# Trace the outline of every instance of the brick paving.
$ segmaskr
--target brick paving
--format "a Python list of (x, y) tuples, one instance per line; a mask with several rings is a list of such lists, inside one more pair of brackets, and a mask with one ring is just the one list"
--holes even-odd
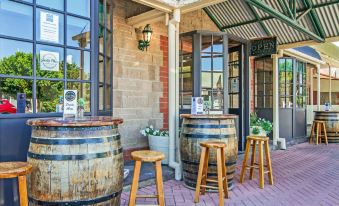
[[(239, 175), (241, 167), (241, 160), (237, 164), (237, 172), (235, 178), (235, 187), (230, 193), (230, 199), (225, 199), (225, 205), (240, 206), (264, 205), (285, 206), (339, 206), (339, 145), (333, 144), (327, 145), (309, 145), (308, 142), (290, 147), (285, 151), (275, 151), (271, 152), (274, 180), (274, 186), (268, 184), (267, 174), (265, 177), (265, 189), (260, 189), (257, 179), (258, 175), (257, 170), (255, 173), (256, 180), (249, 180), (247, 175), (244, 184), (239, 184)], [(188, 189), (184, 186), (182, 181), (170, 180), (164, 183), (165, 200), (167, 206), (179, 206), (202, 205), (209, 206), (218, 205), (218, 197), (217, 193), (208, 193), (204, 196), (200, 196), (200, 204), (193, 204), (194, 191)], [(146, 194), (155, 193), (155, 186), (153, 185), (138, 189), (140, 194)], [(121, 205), (128, 205), (129, 192), (123, 192), (121, 200)], [(155, 200), (149, 199), (138, 199), (137, 204), (156, 204)]]

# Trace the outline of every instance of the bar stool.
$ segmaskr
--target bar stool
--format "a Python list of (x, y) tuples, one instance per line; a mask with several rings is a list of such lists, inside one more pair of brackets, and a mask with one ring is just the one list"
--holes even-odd
[[(129, 206), (135, 206), (136, 204), (136, 198), (157, 198), (158, 204), (160, 206), (164, 206), (164, 199), (163, 184), (162, 173), (161, 162), (165, 157), (166, 156), (162, 153), (157, 151), (145, 150), (141, 150), (143, 151), (135, 151), (131, 153), (132, 158), (135, 162), (134, 173), (133, 178), (130, 195), (129, 202)], [(142, 162), (150, 162), (155, 163), (156, 185), (157, 190), (157, 194), (155, 195), (137, 195), (138, 185), (138, 183), (140, 172)]]
[[(242, 167), (240, 178), (240, 183), (243, 183), (246, 170), (246, 169), (250, 169), (250, 180), (252, 180), (254, 175), (254, 169), (259, 169), (259, 180), (260, 188), (263, 189), (264, 187), (264, 174), (268, 172), (269, 184), (273, 186), (273, 177), (271, 161), (270, 156), (269, 143), (269, 139), (268, 137), (258, 136), (248, 136), (247, 139), (246, 144), (246, 148), (244, 157)], [(252, 149), (251, 164), (249, 167), (247, 164), (248, 157), (250, 150), (251, 144), (252, 142)], [(259, 164), (255, 163), (256, 146), (258, 142)], [(266, 158), (266, 165), (264, 165), (263, 156), (263, 145), (264, 143)], [(264, 171), (264, 167), (266, 167), (268, 171)]]
[(26, 175), (32, 172), (32, 165), (28, 163), (24, 162), (1, 162), (0, 165), (0, 179), (14, 178), (18, 178), (19, 193), (20, 201), (20, 206), (28, 206), (27, 188), (26, 179)]
[[(226, 143), (221, 142), (209, 141), (201, 142), (200, 145), (202, 148), (199, 167), (198, 176), (194, 200), (195, 204), (199, 202), (199, 198), (200, 190), (201, 188), (201, 194), (204, 195), (206, 188), (214, 189), (218, 189), (219, 193), (219, 205), (222, 206), (224, 205), (224, 195), (227, 199), (229, 196), (228, 192), (227, 173), (225, 163), (225, 153)], [(207, 173), (208, 171), (208, 161), (209, 157), (210, 149), (216, 149), (217, 155), (217, 178), (209, 179)], [(218, 183), (218, 187), (210, 186), (207, 185), (207, 182), (211, 182)]]
[[(314, 135), (314, 132), (316, 132), (316, 145), (320, 142), (321, 144), (321, 139), (324, 138), (325, 140), (325, 144), (328, 145), (327, 133), (325, 123), (325, 121), (314, 120), (312, 126), (310, 137), (310, 144), (312, 144)], [(322, 136), (322, 132), (324, 133)]]

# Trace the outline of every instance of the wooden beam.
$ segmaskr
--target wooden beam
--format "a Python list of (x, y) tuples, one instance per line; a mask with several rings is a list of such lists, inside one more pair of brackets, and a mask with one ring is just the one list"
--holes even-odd
[(133, 17), (127, 18), (127, 23), (135, 27), (143, 26), (144, 24), (148, 23), (148, 24), (163, 20), (165, 19), (165, 13), (161, 11), (155, 9), (150, 11), (149, 11)]
[(133, 1), (150, 7), (166, 13), (171, 13), (173, 10), (175, 8), (169, 5), (156, 0), (133, 0)]
[(200, 0), (200, 1), (186, 5), (181, 8), (181, 12), (182, 14), (190, 12), (204, 8), (208, 6), (209, 6), (223, 2), (228, 1), (226, 0)]

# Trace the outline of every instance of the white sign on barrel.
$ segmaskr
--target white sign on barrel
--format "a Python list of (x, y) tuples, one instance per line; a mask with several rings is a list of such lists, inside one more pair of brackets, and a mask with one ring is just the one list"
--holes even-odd
[(76, 115), (77, 113), (77, 90), (64, 90), (64, 111), (63, 109), (64, 114), (71, 115)]

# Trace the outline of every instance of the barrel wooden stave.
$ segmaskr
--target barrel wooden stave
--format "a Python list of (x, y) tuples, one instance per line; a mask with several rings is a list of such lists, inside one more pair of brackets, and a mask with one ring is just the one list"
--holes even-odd
[[(201, 149), (199, 143), (203, 141), (218, 141), (225, 142), (227, 145), (225, 152), (227, 171), (228, 184), (229, 188), (233, 188), (233, 180), (237, 158), (238, 147), (238, 143), (235, 126), (233, 118), (229, 119), (193, 119), (185, 118), (183, 121), (180, 143), (181, 156), (183, 167), (183, 176), (185, 184), (190, 187), (195, 189), (200, 159)], [(217, 177), (216, 158), (216, 151), (211, 148), (210, 152), (208, 173), (209, 177)], [(194, 138), (195, 135), (200, 138)]]
[[(120, 205), (120, 195), (122, 190), (123, 172), (123, 157), (120, 140), (120, 136), (118, 132), (117, 126), (104, 126), (102, 127), (33, 127), (32, 136), (29, 151), (28, 160), (33, 166), (33, 170), (28, 179), (28, 184), (30, 200), (31, 205), (64, 204), (71, 204), (77, 201), (82, 205), (113, 205)], [(57, 155), (58, 160), (47, 160), (42, 157), (32, 156), (33, 154), (46, 156), (51, 155)], [(76, 158), (66, 160), (71, 157)]]
[(330, 143), (339, 143), (339, 112), (324, 112), (316, 111), (314, 119), (317, 120), (324, 121), (327, 133), (328, 141)]

